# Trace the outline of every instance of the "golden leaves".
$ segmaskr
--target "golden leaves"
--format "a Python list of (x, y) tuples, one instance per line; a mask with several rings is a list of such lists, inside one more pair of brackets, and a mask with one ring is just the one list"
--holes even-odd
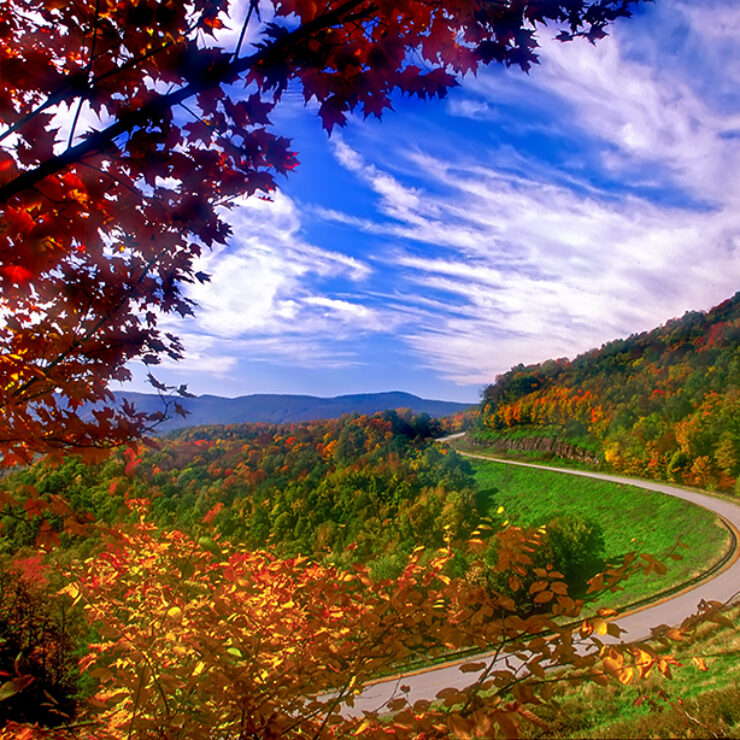
[(82, 592), (77, 583), (71, 583), (61, 589), (57, 592), (60, 596), (65, 594), (72, 599), (72, 606), (74, 606), (80, 601), (82, 597)]
[[(676, 661), (640, 646), (601, 645), (601, 654), (576, 652), (570, 629), (556, 624), (555, 592), (564, 582), (553, 570), (539, 569), (532, 596), (548, 598), (539, 612), (524, 617), (502, 610), (503, 598), (444, 572), (454, 554), (448, 547), (432, 553), (420, 550), (412, 554), (401, 576), (375, 583), (362, 565), (345, 573), (300, 557), (283, 561), (270, 552), (246, 552), (220, 540), (215, 553), (177, 532), (165, 533), (139, 522), (109, 550), (80, 566), (80, 589), (89, 595), (84, 607), (105, 641), (91, 647), (87, 661), (101, 682), (102, 718), (111, 729), (129, 724), (142, 733), (150, 726), (205, 737), (212, 727), (237, 727), (243, 707), (248, 705), (256, 733), (289, 734), (298, 720), (303, 734), (317, 734), (320, 712), (327, 712), (334, 735), (378, 737), (391, 733), (400, 738), (423, 732), (473, 737), (493, 733), (516, 734), (519, 721), (538, 722), (537, 707), (553, 694), (548, 666), (577, 667), (599, 685), (614, 679), (626, 685), (656, 669), (668, 676)], [(355, 701), (363, 683), (399, 661), (441, 651), (443, 646), (455, 649), (498, 646), (505, 661), (471, 660), (458, 666), (471, 684), (465, 689), (447, 687), (437, 693), (438, 702), (413, 699), (410, 693), (394, 697), (386, 706), (389, 716), (381, 722), (372, 714), (357, 720), (343, 715), (340, 708)], [(528, 583), (535, 569), (517, 556), (518, 543), (530, 546), (525, 532), (511, 528), (504, 533), (510, 561), (520, 564)], [(617, 627), (608, 620), (613, 610), (606, 609), (581, 624), (582, 637), (612, 635)], [(177, 710), (168, 715), (156, 686), (162, 687)], [(76, 588), (70, 584), (62, 591), (74, 599)], [(182, 577), (183, 563), (188, 563), (188, 579)], [(141, 673), (142, 660), (150, 667)]]
[(547, 590), (543, 590), (536, 594), (533, 601), (538, 604), (542, 604), (550, 602), (554, 597), (554, 592)]
[(608, 625), (605, 619), (597, 618), (592, 621), (593, 626), (593, 630), (600, 635), (606, 635)]
[(479, 672), (483, 670), (486, 666), (486, 662), (482, 661), (475, 661), (477, 662), (463, 663), (459, 668), (460, 671), (465, 673), (472, 672)]

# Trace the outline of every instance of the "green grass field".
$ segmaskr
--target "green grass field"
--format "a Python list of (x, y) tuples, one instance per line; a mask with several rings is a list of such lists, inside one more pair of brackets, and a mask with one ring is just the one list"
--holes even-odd
[[(603, 529), (607, 558), (633, 551), (649, 553), (659, 558), (674, 550), (683, 556), (681, 561), (665, 560), (668, 572), (663, 576), (634, 577), (624, 584), (624, 591), (604, 597), (593, 607), (608, 604), (613, 607), (620, 607), (682, 583), (703, 572), (720, 558), (729, 546), (729, 534), (714, 514), (694, 505), (666, 495), (635, 487), (549, 471), (476, 460), (472, 460), (479, 489), (497, 489), (492, 498), (496, 506), (503, 505), (509, 518), (513, 523), (524, 526), (539, 526), (560, 515), (577, 514), (597, 522)], [(678, 542), (685, 544), (686, 548), (675, 549)]]
[[(740, 737), (740, 632), (737, 628), (740, 607), (734, 607), (726, 613), (733, 626), (701, 625), (697, 635), (671, 645), (668, 651), (681, 663), (681, 667), (673, 670), (670, 681), (656, 672), (642, 680), (635, 680), (625, 687), (615, 681), (603, 687), (591, 683), (574, 685), (564, 682), (556, 691), (557, 709), (541, 713), (549, 728), (545, 732), (533, 726), (523, 727), (522, 737), (541, 738), (671, 738)], [(638, 705), (634, 702), (642, 691), (655, 699), (660, 689), (668, 698), (658, 702), (663, 711), (651, 711), (646, 703)], [(702, 671), (691, 662), (694, 657), (703, 659), (708, 670)]]

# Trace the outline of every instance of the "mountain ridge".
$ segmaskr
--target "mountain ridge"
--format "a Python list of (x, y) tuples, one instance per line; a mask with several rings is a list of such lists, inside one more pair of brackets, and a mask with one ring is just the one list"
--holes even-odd
[[(426, 413), (433, 417), (448, 416), (476, 405), (433, 399), (425, 399), (401, 390), (376, 393), (345, 394), (333, 397), (323, 397), (299, 394), (250, 394), (232, 398), (208, 394), (186, 398), (176, 398), (177, 402), (190, 413), (184, 418), (180, 416), (168, 419), (157, 426), (157, 432), (167, 432), (188, 427), (218, 424), (253, 423), (257, 422), (278, 423), (291, 423), (338, 418), (347, 413), (371, 414), (389, 409), (408, 408), (415, 414)], [(163, 410), (162, 399), (157, 394), (123, 391), (116, 391), (114, 395), (119, 402), (126, 399), (134, 404), (138, 410), (153, 413)]]

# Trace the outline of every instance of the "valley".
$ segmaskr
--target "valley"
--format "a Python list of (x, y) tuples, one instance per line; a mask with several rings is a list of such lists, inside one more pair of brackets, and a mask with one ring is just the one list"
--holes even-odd
[[(549, 699), (563, 688), (544, 669), (600, 687), (609, 671), (619, 684), (646, 691), (646, 708), (665, 692), (655, 673), (669, 677), (682, 646), (697, 644), (699, 667), (723, 664), (703, 646), (733, 625), (723, 604), (733, 600), (740, 577), (737, 546), (740, 509), (736, 503), (738, 363), (736, 297), (706, 315), (692, 316), (579, 359), (514, 369), (487, 389), (477, 412), (455, 407), (441, 419), (406, 408), (307, 421), (210, 424), (174, 429), (149, 446), (123, 448), (95, 464), (70, 455), (52, 466), (42, 461), (7, 473), (0, 492), (4, 650), (18, 677), (6, 680), (0, 710), (21, 721), (45, 695), (70, 716), (81, 714), (116, 738), (138, 712), (153, 726), (208, 728), (239, 711), (228, 688), (237, 684), (251, 702), (250, 716), (285, 727), (335, 727), (344, 734), (441, 722), (455, 737), (489, 721), (469, 708), (496, 697), (512, 708), (496, 719), (502, 732), (534, 732), (540, 715), (557, 725)], [(668, 625), (657, 642), (646, 641), (660, 624)], [(616, 708), (613, 719), (642, 716)], [(360, 395), (355, 403), (380, 403), (377, 397)], [(74, 652), (85, 653), (80, 676)], [(60, 724), (51, 709), (44, 722)], [(690, 618), (701, 601), (703, 617)], [(293, 396), (284, 413), (296, 413)]]

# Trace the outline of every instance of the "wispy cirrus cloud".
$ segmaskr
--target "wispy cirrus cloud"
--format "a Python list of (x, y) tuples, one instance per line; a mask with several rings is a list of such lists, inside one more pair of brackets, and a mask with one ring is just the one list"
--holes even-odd
[(270, 202), (251, 197), (241, 203), (227, 216), (234, 232), (229, 243), (203, 255), (195, 268), (210, 275), (208, 283), (190, 285), (187, 295), (199, 304), (194, 317), (184, 323), (164, 316), (163, 325), (180, 335), (187, 350), (186, 360), (163, 365), (169, 370), (189, 374), (196, 369), (226, 380), (235, 372), (240, 361), (247, 357), (252, 362), (274, 362), (279, 365), (337, 368), (357, 365), (360, 360), (347, 341), (359, 333), (385, 331), (400, 320), (377, 308), (365, 305), (362, 286), (373, 271), (368, 263), (349, 255), (312, 244), (303, 236), (301, 215), (293, 199), (278, 191)]
[[(307, 242), (301, 233), (301, 219), (295, 204), (287, 195), (277, 192), (271, 202), (250, 198), (241, 203), (228, 217), (234, 233), (228, 245), (205, 254), (197, 268), (211, 275), (210, 283), (192, 286), (188, 295), (200, 304), (195, 322), (204, 332), (217, 336), (234, 338), (253, 333), (311, 332), (337, 329), (331, 324), (335, 319), (340, 323), (348, 311), (348, 301), (332, 301), (323, 294), (317, 295), (313, 292), (323, 279), (342, 277), (350, 286), (363, 280), (372, 272), (368, 264), (345, 254), (321, 248)], [(363, 307), (359, 307), (366, 318), (371, 313)]]
[[(740, 60), (736, 40), (740, 11), (731, 0), (645, 4), (638, 17), (616, 25), (598, 45), (543, 41), (542, 64), (528, 75), (491, 68), (468, 80), (443, 103), (389, 113), (381, 126), (356, 120), (325, 149), (300, 196), (290, 180), (271, 205), (251, 198), (229, 216), (235, 232), (229, 246), (204, 257), (202, 269), (213, 274), (213, 283), (191, 290), (202, 309), (186, 328), (199, 361), (226, 385), (246, 367), (278, 368), (293, 379), (307, 373), (332, 389), (340, 377), (344, 391), (363, 390), (377, 381), (399, 383), (412, 372), (450, 390), (456, 383), (470, 399), (482, 385), (515, 364), (573, 355), (614, 338), (650, 328), (689, 309), (709, 308), (740, 287)], [(312, 388), (286, 381), (292, 391)]]
[[(422, 292), (449, 307), (430, 311), (401, 333), (423, 362), (459, 383), (482, 383), (514, 363), (572, 354), (616, 337), (651, 327), (690, 308), (708, 307), (737, 290), (740, 274), (740, 138), (736, 136), (740, 109), (707, 100), (684, 68), (657, 54), (639, 56), (632, 48), (640, 42), (626, 29), (597, 45), (548, 43), (543, 50), (542, 66), (526, 80), (516, 79), (516, 90), (527, 106), (545, 103), (549, 113), (544, 121), (533, 114), (523, 125), (536, 135), (537, 129), (590, 153), (596, 172), (566, 161), (559, 167), (531, 150), (518, 151), (498, 145), (480, 151), (476, 159), (438, 157), (429, 142), (401, 140), (381, 164), (366, 143), (356, 150), (344, 139), (334, 144), (337, 160), (375, 193), (375, 215), (359, 217), (323, 209), (321, 216), (384, 239), (383, 258), (406, 293)], [(493, 120), (505, 127), (512, 119), (510, 78), (497, 72), (484, 74), (447, 106), (450, 114), (476, 121)], [(700, 33), (692, 5), (677, 3), (692, 37)], [(715, 72), (708, 59), (704, 75)]]

